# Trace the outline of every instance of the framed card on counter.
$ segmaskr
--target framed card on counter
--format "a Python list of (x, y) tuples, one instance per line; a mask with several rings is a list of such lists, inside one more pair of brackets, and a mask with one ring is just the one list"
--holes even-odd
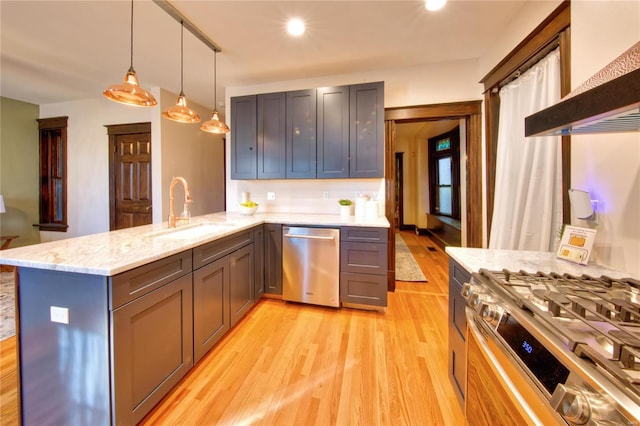
[(583, 228), (567, 225), (565, 226), (557, 253), (558, 258), (585, 265), (587, 264), (593, 247), (597, 231), (592, 229)]

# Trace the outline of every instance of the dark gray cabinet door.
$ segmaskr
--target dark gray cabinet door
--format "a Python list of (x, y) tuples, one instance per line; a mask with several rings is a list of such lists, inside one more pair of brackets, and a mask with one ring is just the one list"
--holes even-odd
[(112, 312), (113, 336), (113, 373), (114, 417), (118, 424), (135, 424), (168, 393), (189, 370), (193, 364), (192, 274), (190, 273), (117, 309)]
[(229, 304), (230, 296), (229, 258), (227, 256), (211, 263), (193, 272), (193, 298), (194, 356), (194, 363), (198, 362), (224, 335), (230, 328)]
[(286, 105), (287, 105), (286, 142), (287, 149), (286, 174), (286, 178), (316, 178), (316, 89), (310, 90), (304, 90), (287, 92), (287, 96)]
[(349, 178), (349, 86), (317, 88), (317, 165), (316, 174), (317, 178)]
[(377, 82), (350, 86), (350, 126), (349, 149), (349, 177), (354, 178), (375, 178), (384, 176), (384, 82)]
[(254, 257), (253, 244), (242, 248), (234, 252), (228, 256), (230, 265), (230, 324), (232, 328), (251, 308), (254, 304), (253, 294), (254, 292)]
[(461, 294), (463, 284), (469, 282), (471, 275), (455, 261), (450, 260), (449, 267), (449, 316), (448, 314), (449, 347), (448, 373), (461, 407), (464, 407), (464, 402), (466, 394), (466, 348), (467, 328), (465, 312), (465, 301)]
[(254, 301), (258, 301), (264, 294), (264, 249), (264, 225), (261, 225), (253, 229), (254, 243), (255, 277), (254, 288)]
[(286, 178), (286, 93), (278, 93), (262, 94), (257, 96), (257, 175), (258, 179), (273, 179)]
[(231, 98), (231, 126), (232, 130), (231, 135), (231, 179), (256, 179), (257, 175), (257, 120), (256, 99), (256, 95), (244, 96)]
[(265, 224), (265, 251), (264, 255), (265, 263), (265, 284), (264, 282), (265, 293), (270, 294), (282, 295), (282, 280), (283, 276), (282, 263), (282, 224)]

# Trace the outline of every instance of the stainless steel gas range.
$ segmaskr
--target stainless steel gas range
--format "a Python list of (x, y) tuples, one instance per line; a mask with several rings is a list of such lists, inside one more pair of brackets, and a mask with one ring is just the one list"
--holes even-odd
[[(614, 279), (599, 277), (487, 270), (481, 268), (462, 289), (467, 306), (466, 311), (470, 334), (476, 343), (469, 346), (468, 358), (466, 414), (469, 424), (484, 424), (490, 419), (497, 424), (506, 403), (515, 406), (513, 416), (521, 416), (521, 421), (532, 424), (570, 424), (613, 425), (640, 424), (640, 281), (632, 279)], [(506, 392), (503, 401), (495, 402), (502, 391)]]

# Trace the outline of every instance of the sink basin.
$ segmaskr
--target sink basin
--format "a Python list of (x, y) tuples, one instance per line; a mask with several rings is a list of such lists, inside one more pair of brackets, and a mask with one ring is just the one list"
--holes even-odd
[(185, 226), (168, 229), (155, 234), (152, 236), (157, 239), (191, 239), (219, 233), (230, 229), (235, 225), (228, 223), (202, 223), (204, 224), (185, 225)]

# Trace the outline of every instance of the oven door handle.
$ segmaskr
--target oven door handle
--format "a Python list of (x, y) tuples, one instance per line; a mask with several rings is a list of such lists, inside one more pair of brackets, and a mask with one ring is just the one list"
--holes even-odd
[(490, 347), (487, 340), (489, 339), (476, 323), (476, 313), (471, 308), (466, 307), (465, 312), (468, 328), (468, 332), (472, 333), (483, 356), (488, 362), (498, 379), (502, 384), (505, 389), (508, 389), (512, 396), (517, 402), (534, 424), (539, 425), (543, 424), (522, 395), (518, 390), (516, 386), (502, 367), (500, 360), (496, 356)]

